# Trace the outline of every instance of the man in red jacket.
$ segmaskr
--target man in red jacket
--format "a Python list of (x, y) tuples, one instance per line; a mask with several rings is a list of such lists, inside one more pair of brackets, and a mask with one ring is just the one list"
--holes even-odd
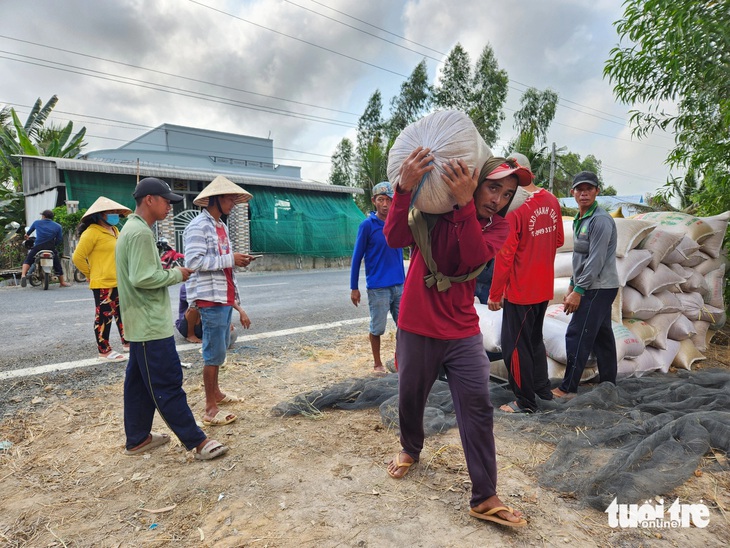
[(508, 372), (510, 386), (517, 399), (499, 408), (509, 413), (531, 413), (537, 411), (536, 395), (548, 401), (553, 398), (548, 376), (546, 351), (543, 339), (543, 321), (548, 302), (553, 298), (554, 276), (554, 261), (557, 248), (563, 245), (564, 235), (559, 201), (547, 190), (537, 187), (531, 179), (530, 185), (523, 187), (530, 194), (524, 203), (506, 215), (510, 228), (510, 232), (505, 243), (497, 254), (488, 303), (490, 310), (496, 311), (503, 308), (501, 340), (502, 353)]
[(401, 479), (419, 458), (424, 444), (423, 418), (428, 396), (442, 364), (446, 372), (472, 487), (470, 516), (508, 526), (523, 526), (527, 523), (518, 511), (505, 506), (496, 494), (497, 471), (493, 429), (493, 408), (489, 399), (489, 361), (485, 353), (474, 302), (475, 277), (480, 267), (493, 257), (507, 236), (508, 227), (504, 218), (496, 213), (505, 211), (520, 182), (530, 182), (530, 171), (507, 164), (503, 158), (490, 159), (480, 171), (472, 174), (463, 160), (452, 160), (441, 165), (442, 178), (457, 203), (452, 211), (429, 219), (428, 244), (416, 221), (409, 227), (409, 207), (412, 196), (425, 174), (435, 168), (430, 149), (419, 147), (403, 163), (395, 188), (394, 199), (384, 226), (386, 241), (392, 247), (414, 246), (404, 288), (399, 315), (396, 350), (399, 380), (399, 424), (402, 449), (388, 465), (388, 474), (395, 479)]

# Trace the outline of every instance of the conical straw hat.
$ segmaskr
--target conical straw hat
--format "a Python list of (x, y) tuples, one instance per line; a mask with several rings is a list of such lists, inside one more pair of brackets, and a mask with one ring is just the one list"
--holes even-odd
[(230, 195), (236, 195), (235, 204), (241, 204), (249, 201), (253, 196), (241, 187), (219, 174), (192, 202), (196, 205), (203, 207), (207, 207), (209, 202), (209, 198), (213, 196)]
[(82, 220), (95, 213), (106, 212), (117, 212), (120, 214), (125, 216), (133, 212), (132, 210), (104, 196), (100, 196), (87, 210), (83, 216)]

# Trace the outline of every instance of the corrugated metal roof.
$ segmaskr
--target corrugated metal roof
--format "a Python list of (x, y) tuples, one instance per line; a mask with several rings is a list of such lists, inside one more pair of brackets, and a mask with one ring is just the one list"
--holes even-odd
[[(234, 172), (193, 170), (176, 168), (172, 166), (154, 166), (139, 164), (139, 172), (141, 177), (172, 178), (186, 180), (209, 181), (222, 174), (233, 182), (247, 186), (263, 186), (333, 193), (364, 194), (364, 190), (360, 188), (326, 184), (298, 179), (283, 177), (270, 177), (256, 176)], [(56, 167), (62, 170), (131, 175), (136, 175), (138, 170), (137, 164), (120, 163), (37, 156), (20, 156), (55, 163)]]

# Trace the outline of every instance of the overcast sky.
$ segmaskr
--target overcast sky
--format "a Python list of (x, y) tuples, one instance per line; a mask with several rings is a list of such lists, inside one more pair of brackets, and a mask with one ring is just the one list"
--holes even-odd
[(602, 71), (610, 50), (619, 41), (612, 23), (621, 17), (620, 0), (415, 0), (254, 0), (250, 1), (198, 0), (39, 0), (20, 2), (0, 1), (0, 103), (15, 107), (23, 122), (36, 98), (60, 97), (53, 120), (87, 127), (87, 151), (114, 148), (161, 124), (170, 123), (274, 139), (276, 163), (301, 166), (303, 179), (327, 181), (331, 156), (342, 137), (355, 138), (356, 124), (374, 90), (381, 90), (387, 117), (390, 100), (420, 61), (426, 59), (432, 83), (437, 80), (444, 58), (460, 42), (475, 62), (487, 42), (492, 46), (500, 67), (508, 72), (510, 84), (500, 142), (493, 149), (498, 155), (515, 134), (512, 117), (527, 86), (557, 91), (560, 99), (549, 139), (584, 157), (591, 153), (602, 161), (605, 184), (614, 186), (620, 194), (647, 193), (662, 186), (670, 172), (663, 162), (673, 143), (671, 135), (655, 135), (643, 142), (632, 139), (628, 118), (629, 106), (616, 103)]

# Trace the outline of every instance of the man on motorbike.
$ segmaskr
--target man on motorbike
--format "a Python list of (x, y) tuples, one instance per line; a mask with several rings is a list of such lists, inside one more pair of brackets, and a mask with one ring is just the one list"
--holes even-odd
[(34, 261), (37, 253), (42, 250), (48, 250), (53, 251), (53, 265), (54, 271), (58, 277), (59, 281), (61, 287), (67, 287), (71, 285), (65, 281), (60, 259), (56, 251), (56, 247), (63, 242), (63, 234), (61, 225), (53, 221), (54, 215), (53, 210), (44, 210), (41, 214), (41, 219), (34, 221), (24, 237), (28, 239), (33, 232), (37, 233), (35, 243), (28, 253), (26, 258), (22, 266), (21, 281), (21, 287), (26, 287), (27, 283), (27, 273)]

